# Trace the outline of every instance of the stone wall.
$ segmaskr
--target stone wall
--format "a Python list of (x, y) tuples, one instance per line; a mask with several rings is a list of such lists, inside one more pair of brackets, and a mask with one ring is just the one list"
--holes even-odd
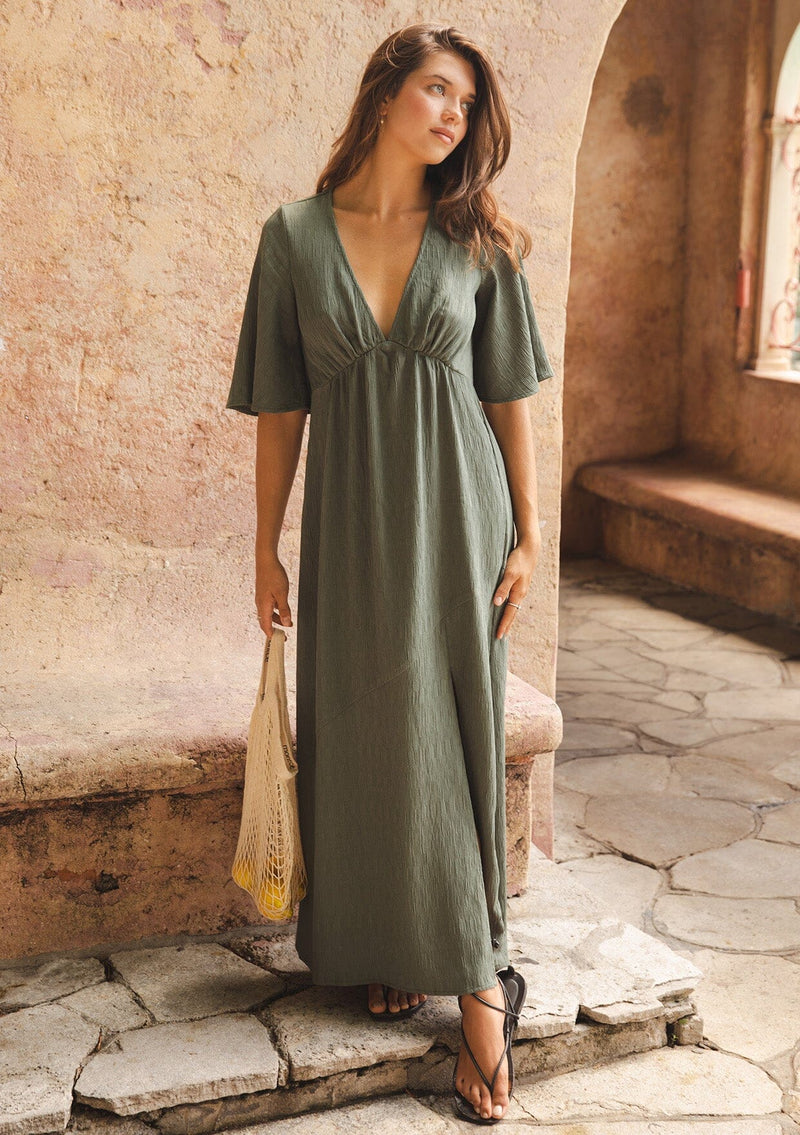
[(622, 456), (641, 456), (669, 448), (677, 441), (682, 361), (681, 325), (685, 267), (684, 228), (692, 54), (687, 49), (687, 27), (691, 20), (691, 3), (681, 0), (665, 5), (657, 0), (629, 0), (613, 27), (596, 76), (578, 160), (565, 354), (563, 547), (572, 553), (598, 548), (598, 501), (572, 485), (575, 470), (584, 463)]
[[(223, 410), (250, 267), (262, 221), (280, 202), (308, 195), (346, 115), (368, 54), (389, 31), (416, 18), (404, 6), (265, 4), (258, 0), (23, 0), (5, 9), (1, 30), (6, 288), (0, 333), (7, 394), (4, 427), (2, 636), (13, 635), (12, 671), (39, 683), (79, 677), (90, 668), (117, 685), (133, 670), (186, 673), (201, 657), (224, 668), (226, 655), (246, 650), (256, 664), (261, 641), (252, 606), (254, 421)], [(557, 373), (534, 400), (545, 546), (528, 603), (512, 637), (511, 667), (548, 694), (554, 689), (560, 508), (561, 374), (575, 159), (595, 69), (621, 0), (542, 0), (532, 5), (449, 6), (443, 16), (483, 41), (496, 59), (513, 114), (513, 153), (498, 187), (504, 206), (532, 226), (536, 245), (527, 268), (545, 342)], [(283, 552), (295, 585), (303, 461), (287, 515)]]
[[(574, 471), (587, 461), (641, 457), (680, 447), (755, 483), (800, 493), (800, 456), (793, 436), (800, 400), (800, 382), (761, 377), (748, 370), (755, 353), (755, 314), (763, 260), (764, 194), (767, 154), (762, 118), (771, 109), (781, 61), (800, 17), (798, 0), (700, 0), (692, 4), (629, 0), (612, 30), (595, 82), (578, 164), (565, 360), (563, 550), (581, 553), (599, 548), (599, 503), (573, 486)], [(752, 306), (737, 313), (737, 268), (740, 257), (753, 272)]]
[(696, 6), (697, 36), (703, 47), (702, 67), (698, 66), (695, 87), (687, 220), (687, 245), (694, 251), (688, 265), (684, 329), (685, 348), (681, 432), (688, 445), (699, 450), (746, 479), (798, 494), (800, 490), (800, 459), (794, 426), (800, 412), (800, 384), (748, 373), (754, 350), (754, 306), (736, 319), (736, 267), (739, 254), (753, 267), (754, 302), (759, 291), (765, 204), (764, 185), (768, 155), (761, 118), (772, 109), (775, 85), (789, 38), (800, 21), (800, 5), (796, 2), (754, 3), (732, 6), (725, 21), (709, 2)]

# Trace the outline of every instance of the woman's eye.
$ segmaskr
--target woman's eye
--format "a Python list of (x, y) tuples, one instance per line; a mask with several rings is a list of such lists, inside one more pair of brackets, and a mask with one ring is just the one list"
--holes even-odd
[[(431, 89), (439, 89), (443, 93), (445, 93), (445, 86), (441, 83), (432, 84)], [(462, 104), (464, 106), (465, 110), (469, 112), (474, 106), (474, 102), (466, 102)]]

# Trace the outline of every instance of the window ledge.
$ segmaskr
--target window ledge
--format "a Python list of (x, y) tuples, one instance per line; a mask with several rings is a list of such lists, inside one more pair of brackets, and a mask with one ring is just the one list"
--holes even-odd
[(744, 368), (742, 373), (746, 376), (761, 379), (776, 380), (793, 384), (800, 384), (800, 371), (790, 370), (782, 370), (752, 369)]

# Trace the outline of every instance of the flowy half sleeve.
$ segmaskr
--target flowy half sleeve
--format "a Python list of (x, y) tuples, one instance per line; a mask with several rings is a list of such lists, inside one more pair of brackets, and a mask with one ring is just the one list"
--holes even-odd
[(475, 295), (476, 315), (472, 336), (473, 356), (473, 382), (480, 401), (500, 403), (524, 398), (536, 392), (540, 382), (554, 374), (539, 331), (525, 271), (516, 272), (506, 251), (497, 247), (493, 266), (481, 270), (483, 277)]
[(264, 223), (249, 283), (229, 394), (225, 407), (254, 415), (260, 412), (282, 412), (312, 408), (290, 266), (288, 238), (280, 206)]

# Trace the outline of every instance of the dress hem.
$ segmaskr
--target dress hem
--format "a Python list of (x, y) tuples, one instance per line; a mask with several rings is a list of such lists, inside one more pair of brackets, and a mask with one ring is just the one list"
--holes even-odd
[(466, 983), (466, 987), (455, 988), (451, 981), (433, 981), (425, 984), (425, 988), (413, 989), (406, 983), (387, 980), (387, 976), (380, 978), (373, 974), (366, 977), (358, 977), (354, 974), (349, 974), (346, 979), (340, 976), (335, 978), (320, 976), (319, 970), (315, 971), (295, 943), (296, 952), (312, 974), (312, 985), (342, 987), (351, 987), (376, 983), (385, 984), (394, 988), (412, 992), (424, 993), (430, 996), (457, 996), (492, 988), (498, 973), (509, 965), (508, 952), (493, 951), (493, 963), (496, 968), (489, 979)]

